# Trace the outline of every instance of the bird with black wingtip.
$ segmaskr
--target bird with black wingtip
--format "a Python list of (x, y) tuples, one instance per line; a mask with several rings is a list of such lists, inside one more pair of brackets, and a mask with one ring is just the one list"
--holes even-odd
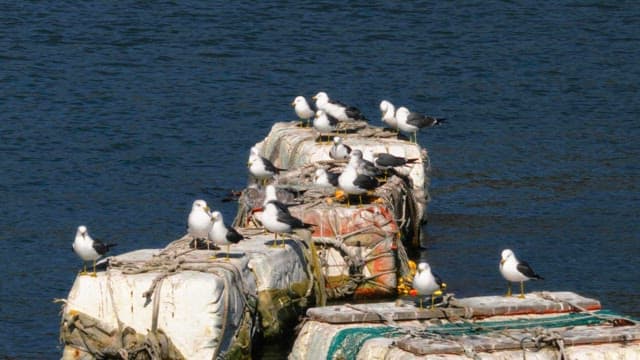
[(224, 222), (223, 215), (218, 211), (213, 211), (211, 215), (212, 226), (208, 233), (208, 239), (212, 242), (217, 245), (226, 245), (227, 250), (226, 255), (226, 261), (229, 261), (229, 257), (230, 247), (231, 244), (236, 244), (245, 238), (237, 230), (230, 226), (226, 226)]
[[(301, 220), (291, 215), (287, 205), (277, 200), (276, 190), (273, 185), (268, 185), (265, 189), (264, 209), (261, 218), (262, 225), (270, 232), (274, 233), (274, 239), (273, 246), (275, 246), (277, 242), (278, 234), (290, 234), (297, 229), (308, 229), (315, 225), (306, 223)], [(281, 235), (282, 241), (282, 246), (285, 246), (284, 238)]]
[(417, 143), (417, 133), (420, 129), (437, 126), (445, 122), (446, 118), (438, 118), (424, 115), (420, 113), (411, 111), (405, 107), (401, 107), (396, 110), (395, 116), (397, 121), (397, 125), (400, 131), (410, 134), (410, 141)]
[(272, 162), (265, 158), (259, 155), (259, 150), (255, 146), (251, 148), (248, 162), (248, 166), (250, 174), (255, 178), (261, 182), (261, 185), (265, 185), (268, 180), (273, 178), (282, 171), (286, 171), (286, 169), (282, 169), (274, 166)]
[(341, 175), (338, 178), (338, 182), (339, 188), (343, 190), (347, 195), (347, 206), (350, 206), (350, 195), (358, 195), (361, 206), (362, 204), (362, 195), (377, 188), (379, 184), (378, 180), (373, 176), (363, 173), (359, 170), (360, 162), (362, 159), (362, 154), (360, 150), (353, 150), (350, 155), (350, 159), (347, 165), (343, 170)]
[(512, 250), (508, 249), (504, 249), (501, 254), (501, 258), (499, 268), (502, 275), (507, 281), (508, 288), (506, 296), (509, 297), (512, 295), (511, 282), (520, 282), (520, 286), (521, 292), (518, 298), (525, 298), (524, 291), (524, 282), (533, 279), (543, 280), (543, 277), (537, 274), (526, 261), (518, 260)]
[[(77, 229), (74, 241), (72, 245), (73, 251), (83, 260), (83, 270), (78, 274), (83, 275), (89, 275), (93, 277), (97, 277), (96, 268), (96, 261), (107, 253), (112, 247), (116, 246), (116, 243), (106, 244), (97, 239), (93, 239), (89, 234), (86, 226), (80, 225)], [(92, 261), (93, 265), (93, 271), (90, 275), (86, 270), (86, 262)]]

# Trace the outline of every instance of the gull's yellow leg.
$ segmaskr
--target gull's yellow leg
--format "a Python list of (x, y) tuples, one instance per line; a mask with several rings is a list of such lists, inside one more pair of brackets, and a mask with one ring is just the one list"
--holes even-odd
[(525, 298), (524, 291), (524, 281), (521, 281), (520, 284), (521, 289), (521, 293), (519, 297), (519, 298), (523, 299)]
[(507, 288), (508, 286), (506, 297), (511, 297), (512, 295), (511, 283), (509, 282), (507, 282)]

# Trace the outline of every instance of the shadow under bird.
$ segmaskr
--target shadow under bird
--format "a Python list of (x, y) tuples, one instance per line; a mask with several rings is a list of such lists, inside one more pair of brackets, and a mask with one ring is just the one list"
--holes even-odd
[(108, 252), (113, 247), (117, 245), (114, 243), (106, 244), (97, 239), (93, 239), (89, 234), (86, 226), (82, 225), (78, 227), (72, 247), (73, 251), (83, 260), (83, 269), (80, 273), (80, 275), (87, 275), (86, 266), (86, 262), (92, 261), (93, 265), (93, 272), (91, 276), (96, 277), (96, 261)]
[(543, 280), (543, 278), (535, 272), (527, 262), (518, 260), (512, 250), (508, 249), (504, 249), (501, 254), (501, 259), (499, 268), (502, 275), (507, 281), (508, 290), (506, 296), (509, 297), (512, 295), (511, 282), (520, 282), (520, 286), (521, 292), (519, 298), (525, 298), (524, 291), (524, 282), (533, 279)]

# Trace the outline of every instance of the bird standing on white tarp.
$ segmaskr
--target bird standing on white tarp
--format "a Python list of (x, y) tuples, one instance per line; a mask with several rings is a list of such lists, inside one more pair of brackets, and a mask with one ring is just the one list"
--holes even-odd
[(117, 244), (105, 244), (97, 239), (93, 239), (88, 233), (87, 227), (83, 225), (78, 227), (72, 247), (74, 251), (83, 261), (83, 269), (80, 273), (80, 275), (84, 275), (88, 274), (86, 270), (86, 261), (93, 261), (93, 272), (91, 276), (96, 277), (96, 261), (108, 252), (113, 247)]
[[(339, 122), (336, 118), (328, 114), (322, 110), (317, 110), (313, 122), (313, 126), (319, 133), (320, 140), (322, 143), (322, 135), (334, 132), (338, 126)], [(328, 143), (328, 137), (327, 140)]]
[(382, 100), (379, 106), (382, 113), (381, 119), (383, 123), (387, 124), (390, 128), (396, 131), (398, 130), (398, 126), (395, 114), (395, 106), (390, 102), (386, 100)]
[(198, 199), (193, 202), (191, 211), (188, 217), (188, 223), (187, 232), (193, 239), (194, 248), (198, 248), (198, 240), (203, 241), (207, 241), (209, 231), (212, 227), (210, 210), (205, 200)]
[(427, 127), (431, 127), (439, 125), (445, 121), (445, 118), (439, 118), (428, 116), (415, 112), (411, 112), (405, 107), (401, 107), (396, 110), (396, 115), (397, 125), (400, 131), (408, 133), (413, 135), (413, 139), (409, 138), (415, 143), (417, 143), (417, 132), (421, 129)]
[(421, 308), (423, 307), (422, 302), (422, 296), (431, 295), (431, 308), (434, 309), (435, 296), (439, 296), (446, 287), (447, 286), (438, 275), (432, 273), (430, 266), (427, 262), (421, 262), (418, 266), (417, 272), (413, 279), (412, 286), (417, 291)]
[(232, 227), (225, 225), (222, 214), (217, 211), (211, 212), (211, 220), (213, 223), (211, 228), (208, 233), (208, 239), (212, 242), (217, 245), (226, 245), (227, 249), (226, 256), (226, 260), (229, 261), (229, 254), (230, 244), (237, 244), (241, 240), (245, 238)]
[(543, 280), (543, 278), (534, 271), (527, 262), (518, 260), (512, 250), (508, 249), (504, 249), (501, 254), (501, 259), (499, 268), (502, 275), (507, 281), (508, 290), (506, 296), (509, 297), (512, 295), (511, 282), (520, 282), (521, 293), (519, 298), (524, 298), (524, 282), (533, 279), (538, 279)]
[(307, 126), (310, 119), (314, 116), (316, 111), (315, 107), (309, 104), (304, 96), (297, 96), (291, 104), (294, 108), (296, 115), (302, 120), (304, 125)]

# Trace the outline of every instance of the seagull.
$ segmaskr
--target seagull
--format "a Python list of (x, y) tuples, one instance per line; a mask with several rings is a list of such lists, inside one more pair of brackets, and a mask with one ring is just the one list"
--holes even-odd
[(229, 227), (225, 226), (222, 214), (218, 211), (211, 212), (211, 221), (214, 223), (208, 233), (208, 239), (212, 242), (217, 245), (227, 245), (227, 251), (226, 260), (229, 261), (229, 252), (230, 244), (235, 244), (244, 238), (241, 234), (236, 231), (233, 227)]
[(191, 211), (188, 217), (188, 233), (194, 240), (194, 248), (198, 248), (198, 240), (202, 240), (206, 241), (208, 237), (208, 233), (212, 227), (210, 210), (205, 200), (194, 200)]
[(262, 181), (263, 185), (269, 179), (280, 173), (281, 171), (285, 171), (286, 169), (277, 168), (267, 159), (259, 155), (258, 149), (254, 145), (251, 150), (248, 162), (248, 166), (250, 174), (256, 178)]
[(379, 106), (382, 113), (382, 122), (388, 125), (392, 129), (397, 131), (398, 129), (397, 121), (395, 115), (395, 106), (390, 102), (386, 100), (382, 100)]
[(322, 110), (341, 121), (347, 122), (356, 120), (367, 121), (367, 120), (358, 108), (352, 106), (348, 106), (338, 101), (329, 99), (327, 93), (321, 91), (311, 98), (315, 100), (315, 102), (317, 109)]
[[(264, 209), (261, 220), (264, 227), (269, 231), (274, 233), (274, 246), (277, 241), (277, 233), (291, 233), (296, 229), (307, 229), (313, 225), (302, 222), (301, 220), (291, 215), (286, 205), (278, 201), (276, 195), (276, 188), (272, 185), (268, 185), (265, 190), (265, 196)], [(284, 238), (283, 240), (283, 247), (284, 245)]]
[[(362, 159), (362, 154), (360, 150), (355, 150), (350, 154), (350, 158), (349, 162), (338, 179), (338, 186), (348, 195), (358, 195), (360, 200), (360, 204), (362, 204), (362, 194), (366, 193), (371, 190), (374, 190), (379, 184), (377, 179), (373, 176), (359, 173), (358, 168)], [(347, 201), (349, 207), (350, 205), (349, 196), (347, 196)]]
[(416, 158), (406, 159), (408, 158), (395, 156), (391, 154), (385, 153), (378, 153), (374, 154), (374, 158), (373, 163), (377, 168), (384, 170), (388, 170), (395, 167), (403, 166), (407, 164), (412, 164), (419, 160)]
[(446, 121), (446, 118), (437, 118), (425, 115), (415, 112), (411, 112), (405, 107), (401, 107), (396, 110), (397, 127), (398, 125), (399, 130), (413, 135), (413, 143), (417, 142), (417, 133), (421, 128), (437, 126)]
[(365, 159), (361, 150), (356, 149), (351, 152), (350, 157), (354, 157), (355, 159), (354, 161), (357, 166), (356, 167), (358, 174), (366, 175), (371, 177), (375, 177), (383, 175), (382, 171), (376, 167), (374, 163), (370, 161)]
[(329, 155), (332, 159), (337, 160), (347, 160), (352, 150), (350, 147), (342, 142), (342, 138), (336, 135), (333, 139), (334, 143), (330, 150)]
[[(413, 280), (412, 285), (414, 289), (416, 289), (419, 296), (431, 295), (431, 309), (434, 309), (435, 296), (440, 295), (447, 285), (442, 281), (440, 277), (432, 272), (430, 266), (427, 262), (421, 262), (418, 266), (418, 270)], [(422, 297), (420, 297), (420, 308), (422, 308)]]
[(74, 251), (83, 261), (83, 269), (80, 273), (80, 275), (87, 275), (86, 266), (87, 261), (93, 261), (93, 272), (90, 276), (96, 277), (96, 260), (106, 254), (112, 247), (116, 246), (116, 244), (105, 244), (97, 239), (93, 239), (88, 233), (87, 227), (83, 225), (78, 227), (72, 247)]
[(309, 104), (304, 96), (297, 96), (291, 104), (293, 106), (296, 113), (299, 118), (307, 123), (315, 114), (315, 107), (313, 107)]
[(335, 131), (337, 126), (339, 122), (336, 118), (328, 114), (322, 110), (316, 110), (315, 117), (313, 121), (313, 127), (320, 133), (320, 137), (322, 140), (322, 133), (330, 133)]
[(340, 174), (335, 173), (326, 171), (324, 168), (319, 168), (315, 171), (314, 184), (324, 187), (328, 187), (332, 186), (337, 187), (338, 185), (338, 179)]
[(508, 289), (506, 296), (509, 297), (512, 295), (511, 282), (520, 282), (521, 292), (519, 298), (525, 298), (524, 291), (524, 282), (533, 279), (538, 279), (543, 280), (543, 278), (534, 271), (527, 262), (518, 260), (512, 250), (508, 249), (504, 249), (501, 254), (501, 259), (499, 268), (502, 275), (507, 281)]

